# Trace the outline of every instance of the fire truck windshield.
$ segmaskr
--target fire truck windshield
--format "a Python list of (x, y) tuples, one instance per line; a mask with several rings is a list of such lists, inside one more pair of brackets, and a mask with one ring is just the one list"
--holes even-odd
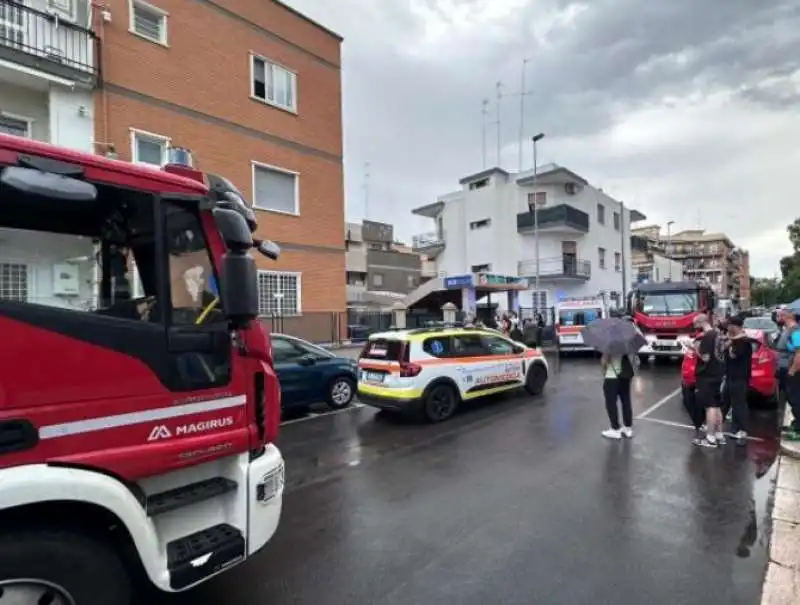
[(681, 292), (673, 292), (646, 292), (640, 293), (637, 310), (648, 315), (675, 316), (681, 316), (694, 312), (698, 310), (698, 293), (689, 291)]

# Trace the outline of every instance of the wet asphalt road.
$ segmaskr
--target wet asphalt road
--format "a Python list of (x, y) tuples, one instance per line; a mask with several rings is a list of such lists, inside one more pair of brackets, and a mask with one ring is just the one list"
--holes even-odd
[(189, 593), (165, 600), (172, 604), (373, 605), (602, 604), (637, 602), (658, 605), (757, 604), (767, 559), (768, 511), (777, 450), (774, 413), (758, 415), (756, 433), (765, 440), (715, 451), (693, 449), (677, 395), (667, 399), (679, 385), (676, 365), (649, 367), (634, 380), (634, 413), (647, 415), (636, 423), (634, 441), (608, 442), (599, 436), (606, 423), (596, 359), (567, 359), (549, 382), (544, 397), (507, 396), (474, 406), (447, 423), (433, 426), (402, 422), (363, 408), (289, 424), (283, 428), (279, 444), (287, 461), (287, 489), (280, 529), (264, 551), (246, 564)]

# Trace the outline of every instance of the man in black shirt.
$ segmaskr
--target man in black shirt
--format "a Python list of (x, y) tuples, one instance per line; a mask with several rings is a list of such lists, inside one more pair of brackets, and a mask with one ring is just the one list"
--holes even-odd
[(704, 447), (715, 448), (724, 442), (721, 393), (722, 383), (725, 372), (723, 343), (721, 335), (711, 324), (707, 315), (701, 314), (695, 318), (694, 326), (703, 333), (696, 346), (696, 350), (698, 358), (696, 368), (696, 391), (697, 403), (706, 409), (706, 435), (702, 438), (698, 437), (693, 440), (693, 444)]
[(725, 408), (731, 407), (732, 417), (731, 431), (735, 433), (740, 443), (744, 443), (747, 436), (748, 407), (747, 398), (751, 370), (752, 354), (752, 346), (750, 338), (744, 333), (742, 317), (737, 316), (730, 318), (728, 324), (728, 345), (726, 349), (726, 376), (724, 394)]

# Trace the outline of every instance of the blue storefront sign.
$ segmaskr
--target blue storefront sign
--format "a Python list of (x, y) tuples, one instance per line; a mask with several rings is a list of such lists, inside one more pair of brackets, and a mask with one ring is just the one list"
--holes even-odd
[(473, 276), (469, 274), (455, 276), (449, 277), (444, 278), (444, 287), (447, 289), (457, 289), (468, 288), (473, 286)]

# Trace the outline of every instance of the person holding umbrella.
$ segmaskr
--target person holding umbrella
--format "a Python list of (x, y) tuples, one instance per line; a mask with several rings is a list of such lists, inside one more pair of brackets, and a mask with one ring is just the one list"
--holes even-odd
[[(633, 437), (633, 418), (631, 396), (631, 381), (634, 375), (638, 351), (646, 344), (646, 340), (632, 322), (627, 321), (615, 313), (613, 317), (596, 319), (582, 329), (583, 341), (601, 353), (601, 365), (603, 376), (603, 391), (610, 427), (602, 432), (603, 437), (615, 440)], [(619, 401), (622, 413), (622, 425), (620, 425), (617, 401)]]

